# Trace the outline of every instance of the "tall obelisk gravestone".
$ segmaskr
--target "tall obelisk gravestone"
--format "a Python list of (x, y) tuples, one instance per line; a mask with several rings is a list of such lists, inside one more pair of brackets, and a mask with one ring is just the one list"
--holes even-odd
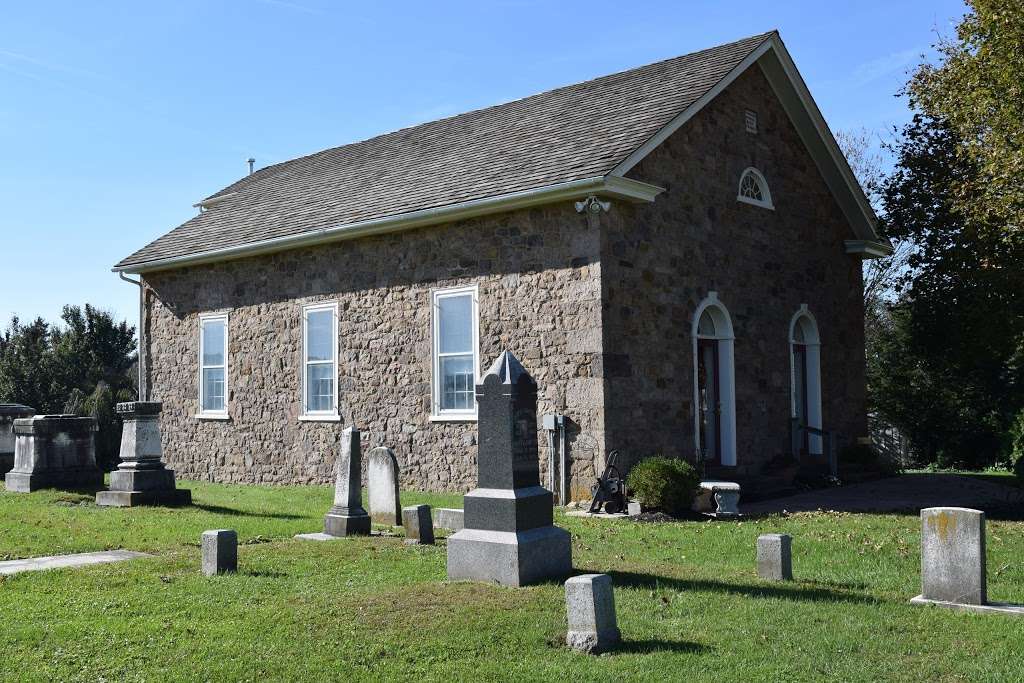
[(468, 579), (517, 586), (552, 578), (561, 578), (571, 573), (571, 538), (568, 532), (553, 525), (552, 493), (539, 485), (536, 410), (537, 384), (512, 354), (506, 350), (495, 362), (476, 388), (478, 411), (478, 488), (465, 495), (464, 502), (465, 528), (448, 538), (447, 571), (449, 580)]
[(361, 502), (361, 454), (359, 430), (354, 426), (344, 429), (342, 436), (341, 451), (336, 461), (337, 476), (336, 480), (334, 504), (325, 517), (325, 533), (331, 536), (342, 537), (356, 535), (369, 535), (371, 531), (371, 521)]

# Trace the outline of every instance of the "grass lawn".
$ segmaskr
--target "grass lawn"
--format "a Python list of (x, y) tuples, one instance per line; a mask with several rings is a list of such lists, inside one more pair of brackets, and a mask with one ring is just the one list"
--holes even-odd
[[(518, 590), (471, 583), (445, 584), (445, 547), (404, 547), (399, 536), (315, 543), (292, 540), (294, 533), (318, 530), (331, 499), (328, 488), (231, 486), (190, 483), (196, 506), (182, 510), (97, 508), (88, 496), (48, 491), (25, 495), (0, 492), (0, 559), (121, 548), (155, 553), (156, 558), (81, 569), (26, 573), (0, 580), (0, 680), (251, 680), (363, 680), (386, 679), (465, 680), (920, 681), (1024, 681), (1024, 619), (956, 613), (906, 604), (918, 589), (918, 518), (892, 515), (804, 514), (735, 523), (644, 524), (558, 518), (572, 532), (576, 570), (612, 573), (624, 646), (616, 653), (593, 658), (563, 650), (564, 596), (558, 582)], [(1024, 603), (1024, 522), (988, 522), (990, 599)], [(239, 574), (206, 579), (199, 574), (198, 534), (210, 528), (235, 528), (241, 541)], [(794, 584), (759, 582), (754, 573), (755, 538), (766, 531), (794, 535)], [(459, 506), (459, 496), (408, 493), (402, 502)]]

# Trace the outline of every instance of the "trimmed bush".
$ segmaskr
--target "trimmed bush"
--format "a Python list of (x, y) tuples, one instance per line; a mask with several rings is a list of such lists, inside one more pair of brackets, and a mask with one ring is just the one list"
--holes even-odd
[(644, 506), (656, 509), (671, 515), (677, 516), (690, 510), (700, 479), (694, 467), (686, 461), (658, 456), (645, 459), (632, 468), (627, 478), (627, 485), (630, 491)]

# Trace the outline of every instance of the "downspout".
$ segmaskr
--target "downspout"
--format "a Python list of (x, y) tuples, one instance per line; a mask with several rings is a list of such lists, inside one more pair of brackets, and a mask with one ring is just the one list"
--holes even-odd
[(138, 335), (139, 342), (138, 349), (138, 397), (140, 401), (144, 401), (148, 400), (148, 387), (146, 381), (146, 360), (145, 305), (145, 287), (141, 280), (135, 280), (125, 276), (123, 272), (118, 272), (120, 279), (133, 284), (139, 287), (139, 314)]

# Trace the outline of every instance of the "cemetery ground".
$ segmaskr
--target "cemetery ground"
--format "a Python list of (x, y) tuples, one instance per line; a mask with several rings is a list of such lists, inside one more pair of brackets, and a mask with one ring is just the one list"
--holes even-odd
[[(1024, 679), (1024, 619), (910, 606), (907, 601), (919, 592), (919, 520), (916, 514), (879, 515), (811, 512), (729, 522), (645, 523), (556, 517), (556, 523), (572, 532), (574, 568), (579, 572), (607, 572), (612, 576), (623, 645), (614, 653), (593, 658), (564, 649), (565, 609), (562, 584), (553, 582), (518, 590), (471, 583), (446, 583), (444, 534), (436, 546), (405, 547), (401, 535), (316, 542), (294, 540), (293, 534), (319, 530), (332, 497), (329, 487), (250, 487), (181, 482), (195, 493), (193, 508), (98, 508), (90, 495), (54, 491), (14, 494), (0, 491), (0, 560), (121, 548), (152, 553), (155, 557), (122, 563), (0, 577), (0, 677), (4, 680), (357, 680), (421, 678), (427, 680), (873, 680), (1003, 681)], [(1024, 521), (988, 520), (989, 595), (995, 600), (1024, 603)], [(755, 578), (755, 540), (761, 532), (793, 535), (794, 583), (770, 583)], [(199, 538), (203, 529), (237, 529), (239, 540), (239, 574), (205, 578), (199, 573)], [(461, 507), (460, 495), (404, 493), (403, 503)]]

